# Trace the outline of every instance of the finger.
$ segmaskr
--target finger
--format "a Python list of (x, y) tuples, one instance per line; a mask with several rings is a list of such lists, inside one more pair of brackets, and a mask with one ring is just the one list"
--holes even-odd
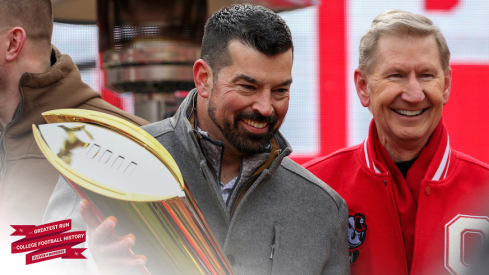
[(133, 254), (130, 250), (126, 249), (126, 253), (119, 252), (118, 254), (114, 255), (104, 255), (106, 256), (101, 258), (99, 257), (95, 257), (95, 261), (100, 272), (100, 274), (119, 274), (119, 268), (123, 266), (133, 268), (137, 268), (141, 267), (145, 265), (147, 261), (146, 257), (142, 255), (137, 255)]
[[(101, 274), (119, 274), (119, 268), (123, 266), (133, 268), (138, 268), (143, 266), (146, 264), (147, 260), (145, 256), (136, 256), (124, 255), (117, 257), (109, 258), (105, 258), (105, 261), (97, 263), (98, 268)], [(128, 274), (126, 269), (126, 272), (123, 274)]]
[(90, 204), (87, 200), (86, 201), (85, 199), (80, 202), (79, 207), (80, 214), (83, 221), (91, 228), (95, 228), (99, 226), (101, 222), (100, 221), (94, 213), (92, 212)]
[(147, 261), (146, 257), (142, 255), (123, 255), (125, 256), (120, 256), (116, 258), (113, 258), (112, 261), (114, 264), (119, 265), (131, 267), (141, 267), (145, 265)]
[(103, 255), (106, 262), (110, 262), (112, 264), (128, 266), (133, 267), (137, 267), (144, 266), (147, 260), (146, 256), (142, 255), (137, 255), (128, 249), (134, 246), (135, 242), (135, 238), (133, 234), (128, 234), (119, 240), (110, 242), (109, 244), (99, 246), (96, 254)]
[(111, 216), (111, 217), (106, 218), (103, 222), (92, 231), (91, 237), (93, 238), (93, 242), (97, 244), (98, 243), (106, 243), (111, 240), (110, 239), (110, 235), (111, 233), (114, 229), (117, 223), (117, 219), (115, 217)]
[(134, 245), (135, 241), (134, 235), (130, 234), (132, 235), (127, 235), (117, 240), (112, 240), (108, 242), (107, 241), (104, 245), (100, 245), (98, 246), (98, 250), (97, 252), (106, 257), (113, 256), (120, 256), (124, 254), (125, 253), (129, 253), (129, 248), (130, 248)]

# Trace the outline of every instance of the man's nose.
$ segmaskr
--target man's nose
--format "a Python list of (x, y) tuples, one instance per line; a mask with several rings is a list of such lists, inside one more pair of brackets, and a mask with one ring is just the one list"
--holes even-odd
[(252, 110), (260, 113), (262, 116), (267, 117), (273, 114), (274, 110), (273, 105), (272, 107), (271, 91), (269, 90), (264, 90), (261, 92), (256, 94), (256, 97), (252, 106)]
[(416, 104), (420, 103), (425, 99), (425, 95), (419, 79), (414, 74), (410, 74), (408, 77), (406, 85), (405, 90), (402, 95), (403, 100), (412, 104)]

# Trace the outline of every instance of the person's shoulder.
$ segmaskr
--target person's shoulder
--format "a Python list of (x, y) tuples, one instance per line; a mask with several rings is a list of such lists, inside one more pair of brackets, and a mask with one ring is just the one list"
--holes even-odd
[(142, 126), (142, 130), (143, 129), (154, 137), (156, 138), (160, 136), (170, 132), (174, 132), (174, 128), (172, 126), (170, 122), (170, 117), (166, 119), (162, 120), (152, 123)]
[(149, 122), (141, 118), (134, 115), (128, 113), (112, 105), (106, 101), (98, 97), (89, 100), (85, 102), (77, 108), (86, 109), (106, 113), (121, 118), (139, 126), (145, 125), (149, 123)]
[[(289, 158), (287, 157), (282, 160), (281, 166), (288, 172), (293, 174), (302, 179), (302, 182), (308, 186), (314, 189), (315, 192), (321, 192), (329, 198), (333, 200), (336, 205), (337, 209), (344, 207), (345, 202), (341, 196), (328, 185), (313, 174), (302, 166), (297, 163)], [(289, 176), (286, 177), (290, 180), (292, 178)]]
[(476, 169), (486, 173), (489, 175), (489, 164), (485, 163), (474, 158), (464, 153), (452, 149), (452, 152), (463, 165), (464, 169), (468, 169), (470, 167), (471, 170), (476, 170)]
[(342, 163), (346, 159), (351, 159), (354, 155), (358, 153), (358, 150), (363, 143), (352, 146), (340, 149), (328, 155), (315, 158), (309, 161), (302, 166), (309, 170), (314, 169), (323, 169), (324, 166), (330, 166), (335, 164), (333, 163)]

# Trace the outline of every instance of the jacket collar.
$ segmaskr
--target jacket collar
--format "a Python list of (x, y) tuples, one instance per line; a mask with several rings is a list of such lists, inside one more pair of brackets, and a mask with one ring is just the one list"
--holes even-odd
[(68, 55), (61, 54), (58, 49), (52, 46), (52, 60), (55, 60), (54, 64), (44, 73), (24, 73), (19, 82), (19, 92), (21, 96), (21, 100), (18, 106), (14, 117), (4, 130), (13, 138), (20, 136), (29, 134), (32, 130), (32, 124), (42, 124), (46, 122), (40, 113), (50, 110), (62, 108), (74, 108), (86, 101), (93, 98), (100, 97), (100, 94), (92, 89), (86, 84), (82, 82), (80, 73), (73, 61)]
[[(433, 181), (437, 181), (445, 179), (449, 174), (450, 169), (451, 151), (448, 132), (442, 118), (432, 134), (428, 143), (422, 150), (415, 163), (411, 169), (415, 168), (423, 169), (423, 165), (416, 165), (416, 162), (429, 164), (424, 167), (425, 171), (424, 178)], [(377, 137), (376, 136), (376, 128), (374, 119), (372, 119), (369, 129), (369, 134), (363, 143), (361, 157), (365, 162), (366, 166), (375, 173), (379, 174), (389, 172), (385, 163), (376, 156), (375, 149)], [(383, 147), (381, 149), (385, 150)]]
[[(195, 113), (196, 103), (196, 98), (198, 94), (196, 89), (193, 89), (181, 104), (175, 115), (171, 118), (170, 122), (183, 145), (192, 155), (196, 156), (201, 154), (198, 143), (197, 138), (194, 133), (194, 129), (192, 125), (194, 121), (192, 117)], [(277, 132), (274, 138), (275, 140), (272, 144), (272, 151), (270, 154), (270, 158), (266, 161), (265, 165), (258, 169), (260, 172), (267, 168), (273, 172), (280, 164), (283, 158), (289, 155), (293, 151), (290, 145), (280, 132)], [(194, 144), (198, 146), (189, 146), (189, 144)]]

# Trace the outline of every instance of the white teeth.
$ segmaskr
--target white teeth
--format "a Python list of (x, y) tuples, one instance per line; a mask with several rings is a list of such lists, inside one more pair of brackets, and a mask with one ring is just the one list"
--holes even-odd
[(396, 112), (402, 115), (409, 116), (415, 116), (421, 114), (424, 110), (425, 109), (415, 111), (411, 111), (398, 109), (395, 109), (395, 113)]
[(256, 128), (260, 128), (259, 129), (263, 128), (267, 126), (267, 123), (254, 121), (252, 120), (246, 119), (242, 119), (243, 122), (247, 124)]

